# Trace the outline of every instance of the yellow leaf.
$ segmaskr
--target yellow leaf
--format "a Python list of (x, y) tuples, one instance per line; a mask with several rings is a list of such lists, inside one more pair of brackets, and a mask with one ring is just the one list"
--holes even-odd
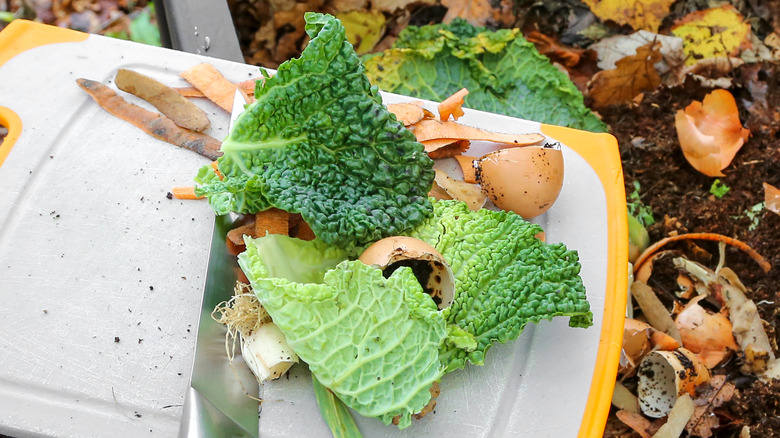
[(374, 11), (357, 10), (335, 15), (341, 21), (345, 28), (347, 38), (354, 47), (358, 54), (364, 54), (372, 50), (382, 37), (386, 20), (383, 14), (378, 11)]
[(584, 3), (588, 5), (596, 16), (603, 20), (610, 20), (622, 25), (629, 25), (636, 30), (647, 30), (653, 32), (657, 31), (663, 19), (668, 15), (670, 7), (674, 2), (674, 0), (583, 0)]
[(733, 6), (727, 4), (720, 7), (694, 12), (684, 17), (672, 27), (672, 32), (675, 36), (683, 38), (684, 42), (683, 49), (687, 57), (686, 65), (692, 65), (702, 59), (719, 57), (738, 56), (740, 50), (751, 46), (750, 40), (751, 26)]
[(588, 96), (593, 100), (593, 106), (599, 108), (628, 102), (645, 90), (652, 90), (660, 85), (661, 79), (653, 65), (661, 60), (662, 56), (654, 42), (637, 48), (635, 55), (627, 56), (616, 62), (616, 68), (598, 72), (592, 79)]

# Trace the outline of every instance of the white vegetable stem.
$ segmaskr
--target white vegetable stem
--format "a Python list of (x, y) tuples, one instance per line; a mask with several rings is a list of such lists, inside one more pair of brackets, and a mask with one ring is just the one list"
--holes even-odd
[(241, 336), (241, 349), (244, 360), (259, 381), (278, 378), (286, 372), (293, 364), (298, 362), (298, 357), (288, 344), (282, 331), (272, 322), (267, 322), (255, 328), (249, 336)]

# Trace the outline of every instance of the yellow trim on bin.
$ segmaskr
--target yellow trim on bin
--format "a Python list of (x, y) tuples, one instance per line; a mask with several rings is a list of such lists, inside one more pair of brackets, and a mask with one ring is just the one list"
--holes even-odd
[(606, 197), (608, 236), (607, 271), (604, 315), (594, 371), (589, 393), (578, 436), (591, 438), (602, 437), (610, 408), (621, 349), (627, 297), (628, 277), (628, 230), (625, 192), (622, 168), (617, 141), (612, 135), (590, 133), (568, 128), (543, 124), (541, 128), (542, 133), (564, 143), (585, 159), (597, 174), (603, 186)]
[(38, 23), (31, 21), (18, 19), (13, 21), (0, 32), (0, 67), (5, 64), (8, 60), (25, 51), (41, 46), (58, 43), (84, 41), (90, 34), (69, 29)]
[[(17, 19), (13, 21), (0, 32), (0, 69), (8, 61), (23, 52), (38, 47), (51, 44), (67, 42), (78, 42), (86, 40), (89, 34), (67, 29), (26, 20)], [(0, 125), (5, 126), (9, 132), (0, 145), (0, 166), (1, 166), (21, 134), (22, 122), (18, 115), (8, 108), (0, 107)]]
[(0, 168), (13, 147), (13, 146), (21, 134), (22, 124), (21, 120), (17, 114), (5, 107), (0, 106), (0, 125), (5, 126), (8, 130), (8, 134), (2, 141), (0, 144)]

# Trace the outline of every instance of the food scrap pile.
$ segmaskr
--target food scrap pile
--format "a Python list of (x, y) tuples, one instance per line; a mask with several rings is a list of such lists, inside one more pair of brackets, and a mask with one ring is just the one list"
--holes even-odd
[[(197, 171), (195, 187), (174, 190), (178, 198), (207, 198), (216, 214), (241, 213), (247, 218), (227, 235), (227, 244), (242, 268), (234, 299), (217, 306), (212, 316), (228, 326), (226, 344), (238, 342), (246, 361), (259, 380), (278, 378), (297, 361), (305, 362), (313, 376), (318, 402), (328, 425), (354, 425), (346, 408), (403, 429), (432, 409), (441, 377), (468, 364), (483, 365), (491, 345), (516, 340), (527, 324), (555, 317), (569, 317), (569, 326), (587, 328), (594, 322), (581, 277), (578, 253), (559, 243), (545, 243), (541, 226), (526, 221), (550, 208), (561, 190), (563, 169), (560, 149), (537, 134), (499, 134), (459, 124), (464, 89), (440, 103), (437, 115), (414, 103), (386, 107), (376, 88), (371, 85), (340, 21), (327, 14), (305, 13), (306, 29), (311, 39), (300, 57), (283, 63), (272, 76), (263, 71), (248, 95), (245, 84), (233, 84), (207, 63), (180, 73), (194, 88), (170, 89), (136, 72), (118, 71), (117, 87), (153, 103), (159, 114), (132, 104), (106, 85), (83, 78), (77, 81), (102, 107), (154, 136), (214, 160)], [(209, 124), (184, 96), (204, 96), (229, 111), (235, 91), (244, 92), (249, 103), (221, 143), (204, 132)], [(526, 162), (540, 163), (551, 172), (538, 196), (522, 197), (511, 193), (531, 188), (515, 183), (507, 187), (507, 174), (518, 174)], [(483, 156), (463, 156), (471, 141), (490, 142), (495, 150)], [(443, 159), (457, 160), (461, 167), (447, 172), (433, 167)]]

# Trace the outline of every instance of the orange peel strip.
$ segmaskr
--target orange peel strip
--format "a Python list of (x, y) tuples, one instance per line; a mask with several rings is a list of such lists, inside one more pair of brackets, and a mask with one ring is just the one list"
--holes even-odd
[(637, 259), (634, 265), (634, 273), (637, 273), (642, 267), (652, 256), (656, 252), (662, 247), (671, 242), (685, 240), (703, 240), (723, 242), (738, 248), (746, 253), (758, 263), (762, 270), (766, 273), (771, 269), (771, 264), (760, 254), (745, 243), (734, 238), (714, 233), (688, 233), (679, 235), (667, 237), (660, 240), (647, 248)]

